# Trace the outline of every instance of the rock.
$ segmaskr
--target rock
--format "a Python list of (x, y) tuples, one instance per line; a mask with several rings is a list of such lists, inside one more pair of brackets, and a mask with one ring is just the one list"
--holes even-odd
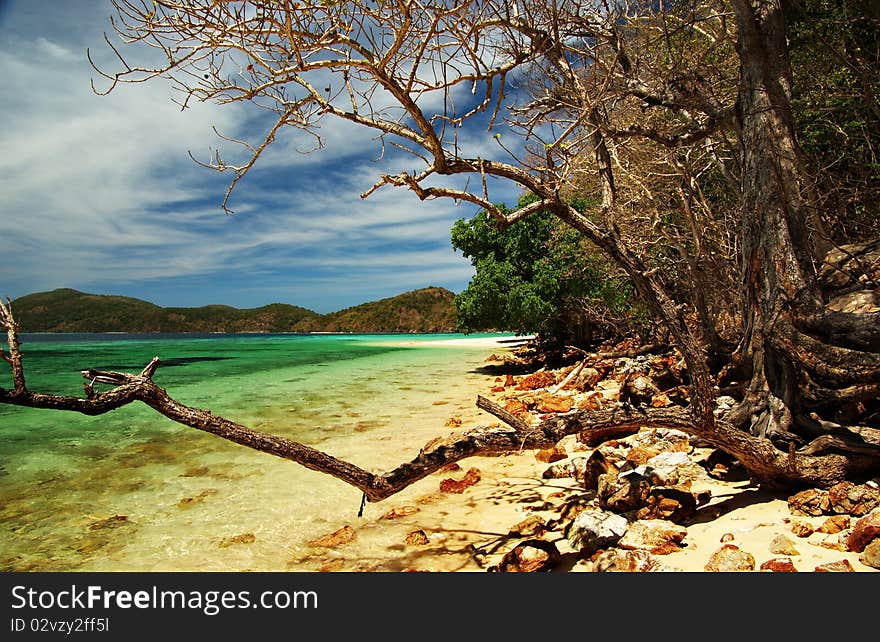
[(637, 510), (636, 515), (639, 519), (663, 519), (678, 523), (684, 522), (695, 514), (698, 504), (697, 496), (687, 490), (673, 487), (652, 487), (649, 492), (642, 506)]
[(552, 479), (569, 478), (574, 476), (574, 472), (570, 463), (558, 463), (560, 464), (555, 464), (544, 470), (542, 474), (542, 479)]
[(863, 517), (856, 522), (846, 541), (846, 546), (848, 550), (856, 552), (862, 552), (869, 543), (880, 536), (880, 510), (879, 510)]
[(591, 563), (591, 567), (594, 572), (653, 572), (676, 571), (674, 568), (666, 567), (646, 550), (630, 550), (608, 549), (600, 553)]
[(761, 564), (759, 568), (761, 571), (778, 572), (798, 572), (791, 559), (786, 557), (782, 558), (776, 558), (768, 560)]
[(565, 530), (565, 536), (572, 549), (586, 555), (590, 555), (598, 550), (615, 544), (625, 533), (628, 527), (628, 521), (623, 517), (614, 513), (598, 509), (588, 508), (578, 514), (568, 525)]
[(544, 520), (539, 515), (531, 515), (509, 529), (508, 535), (512, 537), (522, 536), (523, 537), (530, 537), (537, 536), (543, 533), (547, 530), (547, 526)]
[(876, 569), (880, 569), (880, 539), (875, 539), (865, 547), (858, 560), (865, 565)]
[(661, 392), (656, 394), (651, 398), (650, 405), (655, 408), (664, 407), (668, 407), (674, 404), (666, 394)]
[(481, 478), (481, 474), (478, 468), (470, 468), (461, 480), (456, 480), (449, 478), (440, 481), (440, 488), (441, 492), (459, 494), (463, 493), (465, 489), (479, 482)]
[(626, 461), (636, 466), (643, 465), (650, 459), (660, 454), (660, 450), (652, 446), (636, 445), (626, 454), (625, 462)]
[(444, 465), (438, 470), (441, 472), (454, 472), (462, 470), (461, 466), (456, 462), (452, 462)]
[(597, 489), (600, 477), (606, 474), (617, 475), (617, 467), (605, 456), (601, 450), (597, 449), (586, 459), (583, 475), (583, 485), (586, 490), (593, 490)]
[(534, 390), (553, 386), (556, 382), (555, 376), (552, 372), (546, 371), (538, 372), (523, 377), (515, 389), (518, 390)]
[(608, 509), (616, 513), (622, 513), (637, 509), (642, 506), (651, 489), (650, 482), (644, 477), (635, 472), (631, 471), (620, 475), (614, 474), (608, 474), (600, 476), (597, 491), (597, 497), (600, 507)]
[(604, 404), (604, 396), (598, 392), (591, 392), (582, 397), (579, 397), (575, 404), (576, 408), (580, 410), (597, 410), (602, 408)]
[(827, 563), (815, 567), (814, 572), (856, 572), (848, 560), (845, 559), (840, 561)]
[(725, 544), (711, 555), (709, 562), (704, 567), (705, 572), (722, 572), (755, 571), (755, 561), (753, 556), (749, 553), (732, 544)]
[(568, 457), (567, 453), (564, 448), (557, 446), (556, 447), (540, 450), (535, 454), (535, 458), (539, 461), (547, 463), (551, 463)]
[(866, 515), (880, 505), (880, 490), (864, 485), (859, 485), (846, 481), (836, 484), (827, 490), (832, 512), (840, 514), (846, 514), (858, 517)]
[(687, 529), (666, 520), (639, 520), (630, 524), (625, 534), (617, 543), (617, 547), (624, 549), (634, 550), (638, 549), (647, 551), (656, 555), (664, 555), (681, 550), (681, 544), (687, 534)]
[(631, 376), (627, 376), (621, 389), (620, 399), (635, 406), (643, 404), (649, 404), (654, 396), (660, 393), (660, 391), (651, 379), (647, 376), (643, 374), (634, 374)]
[(573, 399), (569, 396), (563, 396), (545, 395), (540, 398), (536, 408), (537, 411), (543, 413), (561, 413), (570, 411), (573, 406)]
[(733, 541), (735, 538), (733, 534), (731, 533), (724, 533), (720, 539), (721, 544), (722, 543), (727, 543)]
[(645, 474), (653, 484), (666, 486), (689, 485), (698, 481), (709, 482), (709, 475), (704, 468), (690, 459), (687, 453), (680, 451), (665, 451), (645, 461), (646, 470)]
[(593, 389), (597, 383), (601, 380), (603, 375), (596, 368), (590, 367), (584, 367), (575, 379), (575, 388), (585, 391), (589, 391)]
[(444, 425), (446, 427), (461, 427), (462, 423), (461, 419), (457, 417), (451, 417), (447, 419)]
[(315, 546), (329, 548), (333, 548), (352, 541), (355, 537), (355, 530), (349, 525), (344, 525), (343, 527), (327, 535), (309, 542), (310, 545)]
[(237, 544), (252, 544), (256, 539), (254, 534), (250, 532), (221, 539), (219, 544), (219, 548), (225, 548)]
[(804, 538), (808, 537), (814, 533), (815, 531), (811, 524), (801, 521), (794, 521), (791, 525), (791, 532), (797, 536), (797, 537)]
[(429, 543), (430, 541), (426, 533), (422, 530), (415, 530), (408, 533), (405, 539), (405, 544), (409, 545), (418, 546), (425, 545)]
[(789, 497), (788, 500), (788, 505), (790, 512), (794, 515), (819, 516), (830, 513), (831, 506), (827, 491), (820, 489), (807, 489)]
[(522, 419), (526, 419), (530, 417), (529, 407), (521, 400), (511, 400), (506, 403), (504, 407), (510, 413)]
[(488, 569), (495, 572), (544, 572), (552, 570), (561, 560), (561, 556), (554, 543), (538, 539), (531, 539), (520, 543), (511, 551), (505, 554), (498, 566)]
[(838, 533), (850, 527), (850, 517), (845, 515), (835, 515), (828, 518), (817, 530), (817, 532), (832, 534)]
[(569, 463), (569, 467), (574, 478), (576, 480), (583, 483), (587, 464), (587, 458), (583, 457), (573, 457)]
[(383, 519), (394, 519), (414, 514), (420, 510), (417, 506), (407, 505), (408, 506), (396, 507), (391, 509), (382, 516)]
[(783, 535), (778, 535), (770, 542), (770, 552), (779, 555), (794, 556), (800, 554), (792, 541)]
[(515, 386), (516, 384), (514, 377), (510, 374), (507, 374), (504, 382), (504, 386), (507, 387)]

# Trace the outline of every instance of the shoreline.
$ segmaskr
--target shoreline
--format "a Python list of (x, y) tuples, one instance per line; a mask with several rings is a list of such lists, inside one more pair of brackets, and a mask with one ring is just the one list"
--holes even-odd
[[(373, 525), (388, 527), (387, 514), (413, 512), (411, 516), (395, 518), (401, 542), (406, 536), (402, 527), (429, 534), (429, 541), (441, 540), (445, 543), (430, 556), (413, 555), (413, 565), (405, 569), (387, 567), (373, 570), (415, 570), (449, 572), (485, 572), (502, 561), (504, 555), (525, 539), (542, 539), (552, 542), (562, 554), (563, 562), (550, 572), (595, 572), (593, 563), (571, 548), (563, 531), (557, 528), (529, 535), (517, 533), (519, 525), (530, 520), (559, 525), (568, 499), (586, 496), (583, 485), (572, 477), (548, 478), (544, 473), (553, 466), (566, 466), (576, 459), (589, 457), (595, 449), (579, 444), (573, 434), (558, 442), (566, 456), (551, 463), (539, 459), (539, 451), (531, 450), (462, 459), (452, 471), (439, 471), (426, 478), (436, 485), (441, 479), (462, 479), (470, 469), (477, 468), (480, 480), (459, 494), (442, 494), (442, 509), (420, 504), (416, 489), (406, 489), (376, 505), (369, 514), (382, 510), (384, 517), (376, 517)], [(788, 572), (844, 571), (879, 572), (861, 561), (859, 552), (848, 551), (841, 543), (848, 530), (829, 530), (830, 517), (792, 514), (787, 498), (796, 492), (777, 492), (756, 486), (747, 479), (718, 479), (704, 475), (694, 487), (709, 493), (709, 499), (687, 523), (681, 544), (664, 553), (640, 551), (653, 559), (651, 568), (632, 568), (628, 571), (716, 572), (706, 566), (720, 549), (735, 547), (755, 561), (751, 572), (766, 572), (761, 564), (783, 564)], [(460, 538), (459, 554), (452, 554), (450, 540), (440, 537), (444, 530), (469, 534)], [(496, 341), (470, 344), (476, 347), (509, 347)], [(481, 421), (456, 427), (456, 432), (486, 424)], [(642, 433), (614, 440), (622, 444), (639, 437)], [(473, 392), (489, 396), (489, 385)], [(370, 570), (335, 568), (331, 564), (326, 570)], [(850, 527), (859, 517), (851, 517), (846, 520)], [(491, 415), (489, 424), (499, 422)]]

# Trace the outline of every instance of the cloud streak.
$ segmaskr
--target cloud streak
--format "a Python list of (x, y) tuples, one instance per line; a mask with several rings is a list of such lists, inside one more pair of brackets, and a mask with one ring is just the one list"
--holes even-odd
[[(373, 132), (344, 122), (326, 120), (323, 131), (325, 148), (311, 154), (301, 154), (302, 139), (295, 131), (284, 134), (238, 186), (231, 202), (235, 215), (224, 215), (219, 205), (232, 176), (200, 168), (187, 154), (203, 159), (218, 143), (231, 155), (236, 151), (216, 138), (213, 127), (227, 135), (256, 140), (265, 121), (240, 105), (197, 104), (184, 111), (172, 102), (173, 88), (162, 81), (120, 88), (104, 98), (91, 90), (92, 71), (85, 56), (87, 46), (98, 59), (108, 54), (101, 35), (108, 27), (109, 3), (73, 0), (67, 2), (13, 3), (3, 15), (0, 62), (6, 89), (0, 97), (0, 117), (6, 125), (0, 132), (0, 208), (0, 295), (14, 297), (60, 286), (146, 298), (162, 305), (201, 305), (218, 302), (248, 308), (279, 300), (326, 312), (432, 284), (462, 290), (472, 275), (470, 263), (452, 249), (449, 233), (453, 221), (474, 215), (473, 205), (456, 206), (450, 201), (421, 202), (405, 189), (383, 188), (364, 201), (359, 196), (384, 172), (396, 172), (413, 166), (399, 151), (375, 162), (381, 150)], [(473, 143), (475, 154), (485, 150), (491, 136)]]

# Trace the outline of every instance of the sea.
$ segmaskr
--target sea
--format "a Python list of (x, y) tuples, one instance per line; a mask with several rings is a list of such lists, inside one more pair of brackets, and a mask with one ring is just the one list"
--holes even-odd
[[(455, 535), (465, 523), (453, 503), (463, 499), (438, 496), (436, 474), (390, 498), (361, 508), (362, 492), (335, 478), (170, 421), (142, 404), (136, 403), (93, 418), (75, 412), (0, 406), (0, 571), (401, 571), (447, 554), (449, 562), (436, 570), (469, 570), (467, 535)], [(137, 373), (155, 356), (162, 362), (153, 379), (179, 402), (205, 409), (258, 430), (288, 437), (375, 472), (385, 472), (414, 457), (429, 440), (466, 427), (491, 424), (494, 419), (475, 407), (476, 394), (493, 384), (494, 374), (486, 362), (497, 349), (483, 339), (515, 340), (514, 335), (492, 334), (372, 335), (222, 334), (24, 334), (21, 341), (28, 386), (34, 392), (83, 395), (82, 371), (90, 368)], [(315, 546), (315, 540), (346, 527), (355, 535), (338, 548)], [(385, 518), (388, 511), (403, 504), (418, 512), (400, 519)], [(418, 551), (403, 543), (415, 529), (427, 538)], [(11, 373), (0, 371), (0, 385), (11, 388)]]

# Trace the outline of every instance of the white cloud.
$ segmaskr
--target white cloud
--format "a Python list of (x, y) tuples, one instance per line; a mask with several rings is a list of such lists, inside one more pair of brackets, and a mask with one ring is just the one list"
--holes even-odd
[[(396, 150), (374, 164), (382, 148), (371, 130), (329, 118), (322, 127), (326, 148), (308, 156), (295, 151), (305, 146), (300, 134), (292, 130), (279, 137), (232, 197), (233, 217), (224, 216), (218, 205), (232, 176), (201, 168), (188, 157), (188, 151), (204, 160), (209, 149), (221, 143), (212, 130), (254, 141), (263, 133), (254, 127), (260, 119), (243, 107), (196, 104), (182, 112), (172, 101), (172, 88), (162, 81), (121, 87), (104, 98), (94, 94), (89, 81), (96, 76), (85, 58), (85, 47), (113, 69), (101, 36), (107, 22), (91, 24), (81, 8), (110, 11), (96, 4), (79, 3), (68, 11), (66, 3), (50, 3), (60, 12), (55, 26), (35, 17), (41, 10), (23, 2), (8, 13), (6, 26), (15, 36), (0, 42), (0, 70), (4, 77), (4, 91), (0, 97), (0, 150), (0, 235), (4, 244), (0, 257), (0, 297), (51, 288), (97, 286), (111, 293), (119, 283), (134, 288), (139, 281), (159, 292), (160, 284), (204, 277), (208, 290), (193, 305), (211, 302), (238, 303), (223, 296), (223, 277), (211, 282), (209, 275), (258, 275), (249, 291), (228, 289), (244, 297), (265, 288), (265, 301), (281, 300), (281, 292), (297, 293), (294, 302), (311, 308), (310, 298), (334, 310), (330, 297), (363, 303), (369, 290), (387, 294), (428, 285), (465, 285), (472, 272), (471, 264), (453, 251), (448, 235), (453, 220), (472, 216), (477, 208), (466, 203), (458, 207), (446, 200), (422, 202), (405, 189), (386, 187), (363, 201), (359, 196), (384, 172), (394, 173), (414, 168), (413, 159)], [(488, 153), (491, 137), (469, 141), (475, 155)], [(234, 156), (231, 145), (220, 146)]]

